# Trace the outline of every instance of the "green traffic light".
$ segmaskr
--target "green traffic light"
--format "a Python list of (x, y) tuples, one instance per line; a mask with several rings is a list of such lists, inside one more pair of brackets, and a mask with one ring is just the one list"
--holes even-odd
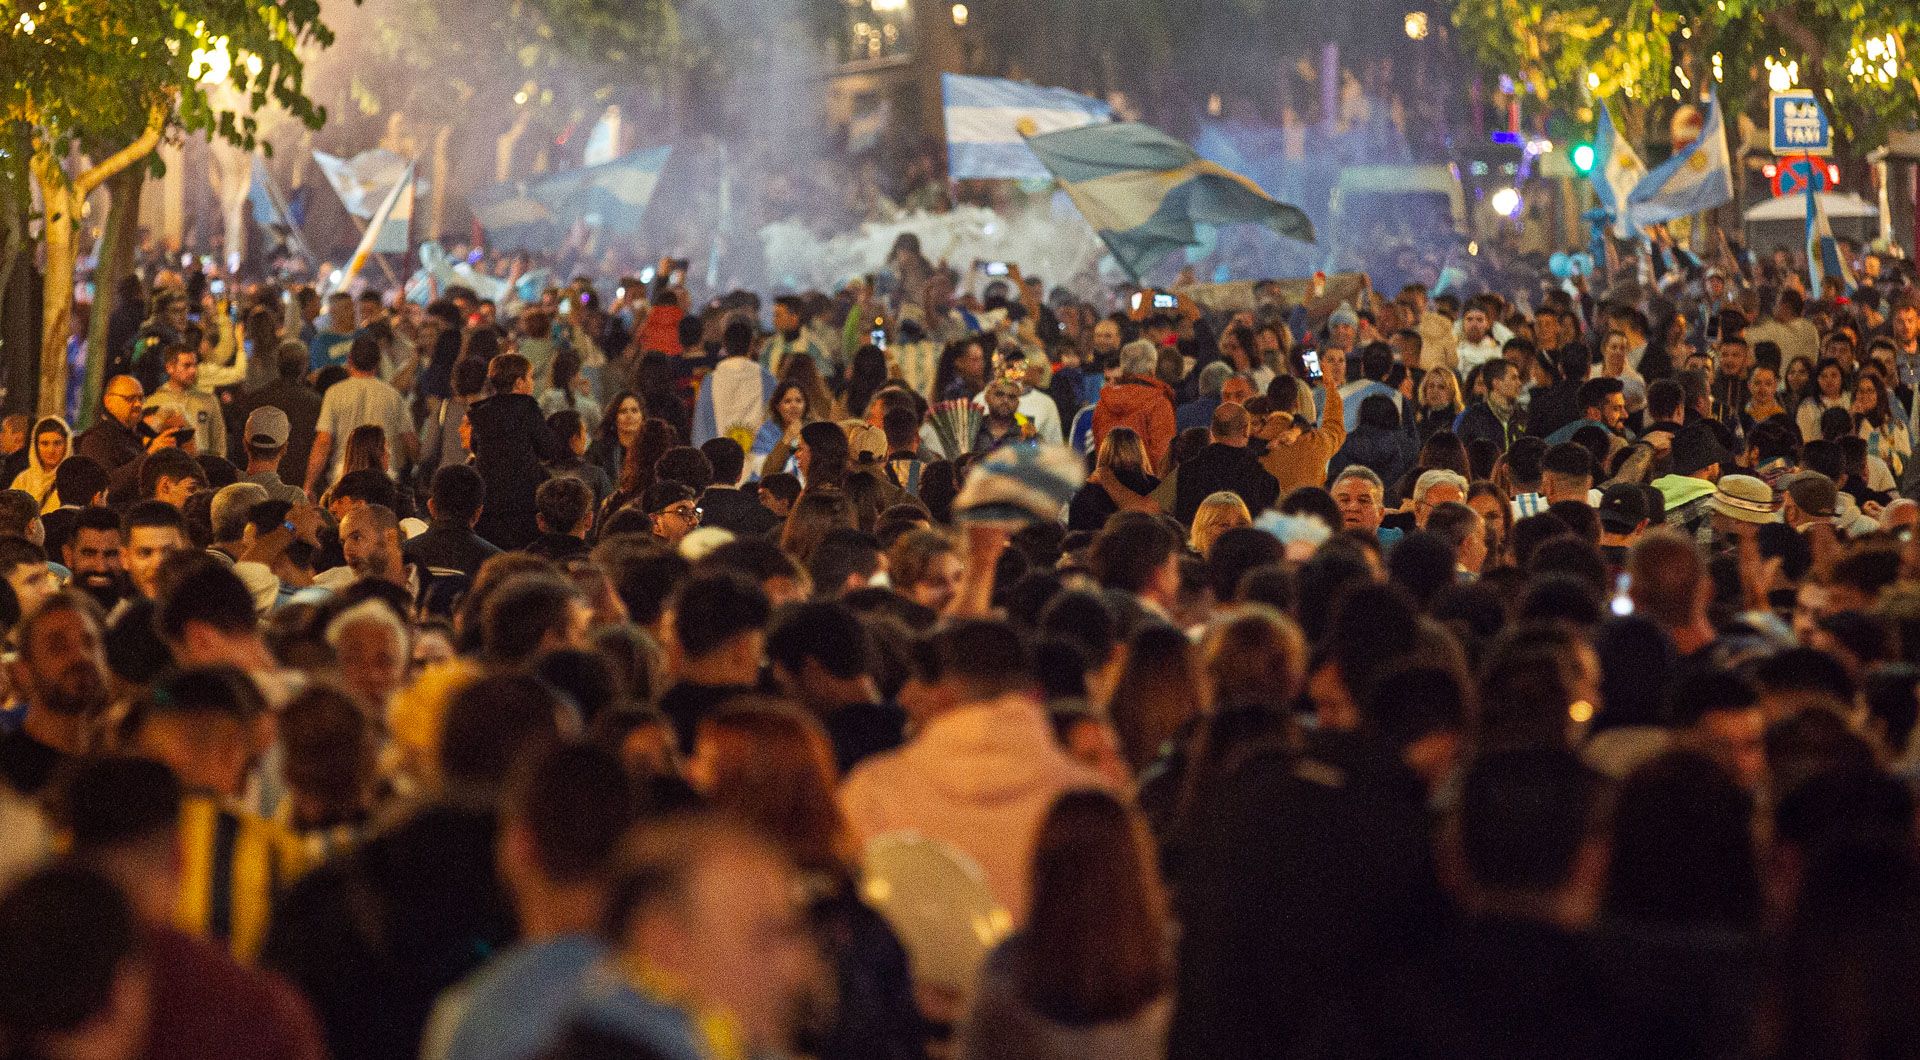
[(1574, 146), (1571, 155), (1572, 163), (1577, 172), (1584, 174), (1591, 171), (1595, 163), (1595, 150), (1591, 144), (1582, 142)]

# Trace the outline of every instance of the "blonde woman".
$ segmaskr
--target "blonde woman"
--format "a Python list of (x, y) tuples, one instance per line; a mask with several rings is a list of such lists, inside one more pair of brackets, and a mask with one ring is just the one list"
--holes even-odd
[(1444, 430), (1450, 431), (1464, 406), (1459, 379), (1450, 368), (1439, 366), (1427, 371), (1421, 380), (1418, 392), (1419, 396), (1418, 433), (1423, 442), (1434, 434)]
[(1218, 491), (1206, 497), (1195, 512), (1188, 543), (1190, 549), (1204, 558), (1208, 556), (1215, 541), (1227, 530), (1252, 525), (1251, 515), (1244, 501), (1235, 493), (1228, 491)]
[[(1160, 481), (1150, 470), (1145, 445), (1140, 435), (1130, 427), (1114, 427), (1106, 436), (1096, 456), (1096, 470), (1103, 472), (1127, 490), (1144, 497), (1152, 493)], [(1069, 505), (1068, 529), (1098, 531), (1119, 508), (1104, 485), (1089, 480), (1076, 492)]]

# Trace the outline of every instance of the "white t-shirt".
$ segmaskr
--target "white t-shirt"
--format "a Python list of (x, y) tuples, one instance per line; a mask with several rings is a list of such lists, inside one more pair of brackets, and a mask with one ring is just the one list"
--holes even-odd
[(400, 469), (405, 458), (405, 450), (402, 439), (413, 432), (405, 401), (393, 386), (375, 377), (350, 376), (328, 388), (324, 395), (316, 429), (332, 436), (332, 451), (329, 457), (330, 476), (336, 479), (341, 475), (347, 439), (355, 428), (365, 425), (377, 425), (384, 429), (389, 450), (390, 469)]

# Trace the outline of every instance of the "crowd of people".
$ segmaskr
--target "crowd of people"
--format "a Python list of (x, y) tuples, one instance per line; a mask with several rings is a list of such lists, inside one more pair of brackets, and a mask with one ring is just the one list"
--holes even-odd
[(8, 644), (0, 744), (0, 1057), (670, 1058), (1889, 1057), (1920, 1053), (1910, 972), (1920, 952), (1914, 732), (1920, 716), (1920, 513), (1911, 444), (1920, 378), (1920, 290), (1905, 262), (1861, 260), (1859, 288), (1808, 291), (1788, 261), (1662, 259), (1669, 272), (1457, 296), (1407, 288), (1293, 305), (1264, 283), (1244, 306), (1201, 305), (1198, 291), (1121, 289), (1091, 303), (1024, 276), (931, 262), (906, 238), (870, 282), (764, 302), (746, 290), (695, 303), (670, 261), (608, 294), (583, 279), (504, 306), (455, 286), (428, 303), (266, 284), (219, 290), (199, 271), (154, 270), (117, 291), (99, 400), (78, 432), (59, 416), (0, 423), (0, 619)]

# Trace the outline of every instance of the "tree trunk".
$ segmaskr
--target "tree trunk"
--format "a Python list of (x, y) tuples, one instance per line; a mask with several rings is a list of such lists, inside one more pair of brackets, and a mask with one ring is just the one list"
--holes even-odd
[(94, 189), (150, 154), (158, 144), (172, 110), (172, 99), (153, 107), (147, 129), (135, 141), (69, 179), (61, 160), (48, 152), (44, 144), (38, 146), (29, 164), (42, 194), (43, 214), (42, 236), (45, 248), (37, 415), (63, 415), (68, 379), (66, 348), (71, 332), (74, 284), (75, 238), (80, 207)]
[(5, 130), (7, 159), (0, 163), (0, 388), (5, 391), (4, 407), (10, 411), (31, 407), (34, 399), (33, 359), (29, 352), (35, 349), (39, 337), (36, 278), (29, 246), (31, 202), (28, 131), (23, 124)]
[(43, 206), (44, 277), (42, 287), (42, 323), (37, 416), (63, 416), (68, 372), (66, 347), (70, 336), (73, 306), (75, 247), (78, 211), (82, 199), (55, 162), (47, 162), (51, 172), (40, 177)]
[(105, 367), (110, 353), (106, 347), (108, 323), (121, 281), (131, 273), (137, 243), (139, 211), (146, 174), (145, 166), (133, 166), (109, 180), (107, 186), (111, 199), (102, 234), (99, 261), (95, 271), (96, 291), (92, 318), (89, 323), (87, 368), (75, 426), (78, 430), (91, 423), (97, 410), (99, 396), (103, 389)]

